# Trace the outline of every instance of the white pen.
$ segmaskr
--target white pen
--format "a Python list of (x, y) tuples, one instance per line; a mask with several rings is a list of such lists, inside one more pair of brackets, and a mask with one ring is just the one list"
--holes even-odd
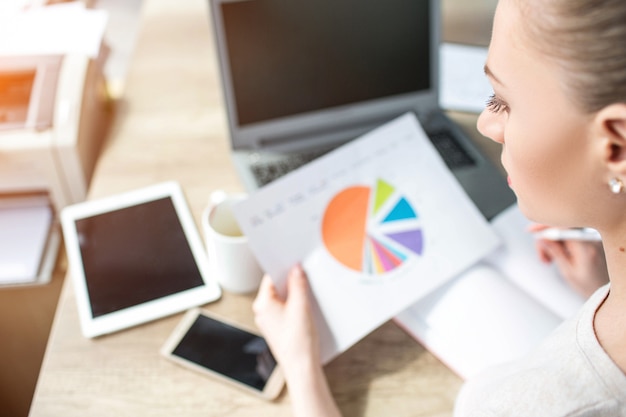
[(569, 229), (551, 228), (545, 229), (533, 233), (534, 237), (538, 239), (557, 240), (571, 240), (594, 241), (601, 241), (601, 237), (598, 231), (592, 228), (573, 228)]

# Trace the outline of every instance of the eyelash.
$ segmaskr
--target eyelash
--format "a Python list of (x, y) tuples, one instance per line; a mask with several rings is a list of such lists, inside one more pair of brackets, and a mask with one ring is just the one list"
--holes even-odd
[(492, 94), (488, 99), (486, 103), (486, 109), (496, 114), (501, 112), (502, 111), (507, 111), (508, 109), (508, 105), (501, 99), (494, 94)]

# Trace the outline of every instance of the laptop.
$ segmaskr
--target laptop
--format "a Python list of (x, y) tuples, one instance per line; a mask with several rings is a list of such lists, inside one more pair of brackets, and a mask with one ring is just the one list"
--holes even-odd
[(515, 197), (501, 174), (454, 122), (449, 119), (439, 107), (438, 92), (440, 29), (440, 0), (209, 0), (234, 164), (248, 192), (257, 189), (301, 165), (409, 111), (414, 112), (445, 162), (485, 217), (490, 219), (515, 201)]

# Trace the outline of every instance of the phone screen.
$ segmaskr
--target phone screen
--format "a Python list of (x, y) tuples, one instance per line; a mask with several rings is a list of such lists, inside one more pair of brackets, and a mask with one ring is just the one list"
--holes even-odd
[(263, 391), (268, 380), (276, 367), (276, 362), (263, 338), (259, 336), (211, 318), (200, 314), (172, 352), (172, 354), (249, 386), (259, 391)]

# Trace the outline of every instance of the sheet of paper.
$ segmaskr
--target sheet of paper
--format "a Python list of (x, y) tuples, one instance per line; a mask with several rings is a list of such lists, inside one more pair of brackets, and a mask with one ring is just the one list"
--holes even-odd
[(235, 214), (261, 265), (275, 280), (282, 291), (287, 271), (299, 261), (305, 267), (317, 305), (315, 317), (322, 340), (322, 360), (326, 362), (355, 343), (374, 329), (495, 249), (500, 241), (462, 189), (430, 142), (413, 114), (407, 114), (283, 177), (260, 190), (235, 207)]
[(561, 319), (531, 297), (502, 277), (501, 273), (485, 263), (480, 263), (407, 309), (396, 317), (396, 322), (419, 341), (436, 356), (465, 380), (489, 367), (521, 357), (545, 339), (560, 323)]
[(37, 278), (42, 261), (44, 252), (50, 231), (52, 219), (52, 212), (50, 207), (46, 205), (37, 206), (8, 208), (0, 208), (0, 284), (17, 284), (34, 282)]
[(81, 1), (43, 7), (35, 7), (26, 11), (7, 13), (0, 16), (0, 56), (33, 55), (54, 55), (77, 54), (84, 55), (94, 58), (98, 56), (108, 17), (107, 11), (102, 10), (86, 9)]
[(543, 264), (539, 259), (534, 247), (533, 237), (527, 230), (529, 222), (514, 204), (491, 221), (493, 229), (503, 241), (502, 245), (476, 265), (438, 289), (397, 316), (395, 321), (462, 377), (467, 378), (491, 366), (521, 357), (544, 340), (560, 323), (580, 309), (584, 300), (565, 283), (554, 266)]
[(565, 282), (554, 265), (541, 263), (535, 249), (534, 238), (527, 230), (529, 222), (520, 211), (517, 205), (513, 205), (491, 221), (495, 231), (505, 243), (502, 247), (490, 254), (484, 261), (492, 265), (506, 277), (526, 292), (533, 298), (547, 307), (562, 319), (569, 318), (578, 311), (585, 300)]
[(487, 56), (487, 48), (483, 47), (445, 43), (440, 46), (440, 106), (445, 109), (477, 113), (482, 112), (489, 97), (493, 91), (484, 73), (484, 66)]

